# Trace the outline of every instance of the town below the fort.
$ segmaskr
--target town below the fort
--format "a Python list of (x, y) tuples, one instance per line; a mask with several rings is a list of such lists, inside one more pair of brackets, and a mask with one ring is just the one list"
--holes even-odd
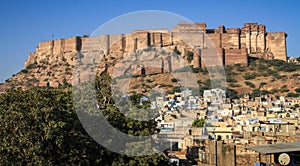
[[(233, 100), (226, 98), (225, 91), (220, 89), (204, 90), (203, 96), (193, 96), (192, 90), (186, 89), (182, 91), (162, 97), (156, 97), (156, 100), (152, 102), (152, 109), (159, 108), (160, 112), (160, 116), (156, 120), (160, 129), (160, 134), (166, 136), (170, 142), (170, 147), (168, 151), (168, 155), (181, 161), (189, 160), (200, 165), (219, 165), (249, 165), (255, 165), (255, 163), (264, 163), (267, 165), (274, 163), (279, 163), (278, 158), (281, 153), (289, 153), (294, 165), (299, 164), (299, 153), (293, 151), (297, 148), (299, 152), (299, 143), (300, 139), (299, 134), (299, 110), (300, 98), (293, 98), (281, 96), (278, 99), (267, 95), (251, 98), (249, 95)], [(144, 101), (148, 98), (142, 98)]]

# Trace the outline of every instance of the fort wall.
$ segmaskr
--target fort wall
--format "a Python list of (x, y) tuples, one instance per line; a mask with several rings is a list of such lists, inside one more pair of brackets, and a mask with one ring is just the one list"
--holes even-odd
[[(61, 56), (65, 56), (68, 53), (86, 52), (91, 50), (96, 51), (101, 51), (105, 54), (112, 53), (117, 53), (121, 54), (134, 52), (139, 49), (146, 48), (150, 46), (166, 47), (173, 46), (179, 46), (183, 57), (184, 57), (187, 50), (200, 49), (193, 53), (199, 54), (199, 58), (197, 58), (192, 62), (195, 67), (203, 67), (211, 63), (210, 65), (215, 65), (213, 53), (213, 48), (220, 58), (222, 64), (227, 65), (239, 63), (247, 65), (247, 56), (255, 56), (268, 53), (269, 57), (286, 61), (287, 57), (286, 52), (286, 39), (287, 35), (283, 32), (266, 32), (266, 26), (255, 23), (245, 23), (242, 28), (225, 28), (222, 24), (216, 29), (206, 29), (206, 23), (194, 23), (180, 22), (177, 26), (173, 27), (171, 33), (167, 29), (135, 30), (128, 34), (122, 34), (102, 35), (98, 37), (89, 38), (83, 37), (75, 37), (64, 39), (60, 39), (41, 42), (34, 53), (29, 54), (29, 58), (26, 62), (25, 67), (32, 63), (41, 61), (44, 57), (48, 57), (48, 60), (55, 61)], [(72, 60), (71, 56), (67, 57), (63, 57)], [(206, 59), (207, 63), (200, 62)]]

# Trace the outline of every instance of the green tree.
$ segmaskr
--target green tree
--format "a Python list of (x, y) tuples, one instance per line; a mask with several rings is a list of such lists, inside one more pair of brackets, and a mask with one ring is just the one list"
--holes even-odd
[(227, 88), (226, 91), (226, 96), (230, 98), (231, 99), (237, 99), (238, 97), (238, 92), (232, 89)]
[(251, 94), (250, 93), (251, 98), (260, 97), (261, 95), (261, 91), (258, 89), (254, 89)]
[(205, 122), (206, 121), (202, 118), (200, 119), (193, 120), (195, 121), (192, 123), (192, 127), (203, 127)]
[[(132, 157), (124, 156), (108, 151), (96, 142), (86, 133), (79, 120), (73, 106), (72, 93), (69, 91), (58, 89), (37, 89), (25, 90), (18, 89), (14, 90), (10, 90), (0, 96), (0, 124), (1, 128), (0, 133), (0, 165), (59, 165), (63, 164), (70, 165), (129, 165), (133, 163), (140, 165), (165, 165), (166, 158), (160, 154), (156, 154), (142, 157)], [(155, 121), (143, 122), (130, 119), (119, 112), (110, 99), (111, 92), (109, 88), (103, 87), (100, 94), (98, 96), (98, 100), (106, 103), (101, 105), (103, 108), (103, 113), (109, 122), (121, 131), (135, 135), (146, 135), (153, 134), (156, 130), (156, 125)], [(109, 84), (111, 78), (107, 77), (103, 77), (98, 85)]]
[(1, 141), (0, 157), (1, 165), (13, 164), (20, 165), (58, 165), (63, 163), (72, 165), (77, 164), (91, 165), (103, 163), (109, 165), (109, 161), (102, 160), (107, 157), (111, 157), (111, 153), (107, 151), (90, 138), (85, 132), (81, 125), (73, 108), (71, 94), (59, 90), (43, 89), (35, 89), (24, 91), (20, 89), (8, 91), (0, 97), (0, 123), (1, 129), (0, 133)]

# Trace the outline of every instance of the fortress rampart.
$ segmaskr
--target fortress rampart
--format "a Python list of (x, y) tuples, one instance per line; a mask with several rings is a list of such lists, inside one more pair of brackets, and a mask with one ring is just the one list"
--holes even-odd
[(103, 35), (94, 38), (80, 37), (74, 37), (66, 39), (51, 40), (45, 42), (41, 42), (34, 53), (29, 54), (29, 58), (26, 62), (25, 67), (32, 63), (41, 61), (44, 57), (48, 57), (49, 61), (57, 59), (61, 56), (65, 56), (64, 58), (69, 61), (73, 61), (74, 56), (69, 56), (79, 52), (86, 52), (91, 50), (96, 51), (102, 51), (106, 54), (117, 53), (130, 53), (142, 48), (146, 48), (150, 46), (157, 46), (161, 47), (178, 46), (182, 54), (181, 56), (185, 56), (187, 48), (195, 49), (194, 55), (199, 55), (193, 61), (194, 67), (202, 67), (207, 66), (200, 60), (205, 57), (209, 60), (209, 49), (215, 48), (216, 52), (220, 58), (223, 65), (227, 65), (239, 63), (247, 65), (248, 61), (248, 56), (267, 59), (278, 59), (286, 61), (287, 60), (286, 49), (286, 39), (287, 35), (283, 32), (266, 32), (266, 26), (255, 23), (245, 23), (243, 28), (226, 28), (222, 25), (215, 29), (207, 29), (206, 23), (194, 23), (180, 22), (177, 26), (173, 27), (171, 32), (166, 29), (140, 30), (135, 30), (130, 34), (123, 34)]

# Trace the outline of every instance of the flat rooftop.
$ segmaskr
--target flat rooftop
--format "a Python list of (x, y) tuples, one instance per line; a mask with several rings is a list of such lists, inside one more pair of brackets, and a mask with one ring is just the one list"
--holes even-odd
[(246, 147), (247, 150), (252, 150), (258, 152), (262, 154), (272, 154), (276, 153), (291, 152), (300, 151), (300, 142), (289, 142), (291, 143), (274, 144), (269, 145), (255, 146)]

